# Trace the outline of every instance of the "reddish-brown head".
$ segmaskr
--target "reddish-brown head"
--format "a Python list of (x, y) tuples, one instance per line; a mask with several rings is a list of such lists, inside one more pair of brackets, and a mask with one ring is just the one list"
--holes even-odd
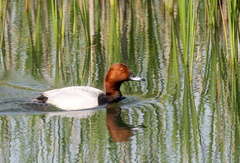
[(117, 64), (113, 64), (110, 68), (106, 76), (105, 81), (112, 82), (122, 82), (127, 81), (129, 77), (131, 72), (130, 70), (125, 64), (121, 63), (115, 63)]
[(131, 71), (125, 64), (121, 63), (116, 63), (111, 66), (105, 78), (105, 81), (104, 86), (107, 94), (111, 94), (116, 93), (122, 94), (120, 92), (120, 88), (121, 84), (125, 81), (133, 80), (138, 81), (144, 81), (144, 79), (134, 75)]

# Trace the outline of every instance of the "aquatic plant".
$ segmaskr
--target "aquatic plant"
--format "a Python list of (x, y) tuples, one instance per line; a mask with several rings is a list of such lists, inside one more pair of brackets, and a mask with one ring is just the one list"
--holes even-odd
[[(188, 0), (168, 1), (151, 0), (147, 1), (125, 1), (75, 0), (69, 1), (65, 0), (37, 1), (28, 0), (20, 2), (15, 6), (15, 1), (4, 0), (0, 2), (0, 64), (1, 72), (20, 71), (26, 74), (31, 74), (34, 78), (47, 80), (48, 85), (55, 82), (54, 87), (73, 85), (92, 85), (102, 88), (105, 71), (113, 62), (124, 62), (130, 65), (134, 72), (138, 72), (147, 79), (145, 83), (125, 83), (133, 86), (129, 88), (123, 87), (123, 92), (133, 92), (128, 89), (133, 89), (142, 96), (149, 98), (154, 98), (157, 102), (143, 109), (149, 110), (143, 113), (148, 121), (150, 130), (156, 130), (150, 126), (151, 117), (158, 115), (158, 135), (164, 133), (164, 117), (167, 112), (172, 112), (168, 116), (174, 119), (173, 126), (173, 131), (168, 131), (171, 135), (176, 153), (180, 149), (182, 163), (186, 161), (205, 162), (210, 162), (216, 157), (220, 157), (225, 161), (239, 162), (239, 142), (239, 94), (240, 90), (239, 73), (239, 39), (240, 35), (239, 20), (239, 0), (231, 0), (223, 1), (215, 0), (193, 1)], [(207, 138), (210, 143), (204, 144), (202, 137)], [(205, 134), (205, 125), (208, 125), (209, 133)], [(164, 137), (159, 143), (164, 143)], [(165, 149), (165, 143), (161, 148)]]
[(4, 69), (6, 69), (5, 56), (6, 58), (5, 45), (4, 32), (5, 32), (6, 16), (6, 14), (8, 2), (7, 0), (3, 1), (1, 1), (0, 4), (0, 67)]

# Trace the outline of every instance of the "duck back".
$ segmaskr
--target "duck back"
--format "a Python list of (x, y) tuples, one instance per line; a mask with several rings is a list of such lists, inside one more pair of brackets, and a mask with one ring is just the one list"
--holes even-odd
[(47, 99), (46, 103), (54, 105), (62, 109), (66, 110), (70, 110), (75, 109), (73, 110), (90, 108), (98, 106), (98, 95), (104, 92), (100, 90), (99, 89), (87, 86), (70, 86), (72, 87), (67, 87), (59, 89), (56, 89), (48, 91), (41, 93), (42, 96), (47, 97)]

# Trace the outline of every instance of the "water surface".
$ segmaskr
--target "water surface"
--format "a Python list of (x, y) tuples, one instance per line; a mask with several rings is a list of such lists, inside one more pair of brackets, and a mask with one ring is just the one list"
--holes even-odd
[[(194, 52), (193, 69), (185, 63), (178, 8), (177, 3), (173, 5), (159, 1), (97, 1), (86, 3), (82, 1), (58, 1), (58, 7), (54, 13), (51, 1), (46, 0), (35, 2), (31, 1), (21, 2), (13, 0), (2, 2), (5, 9), (1, 32), (0, 69), (0, 162), (128, 162), (239, 162), (240, 156), (238, 103), (239, 99), (238, 65), (235, 69), (231, 68), (238, 64), (238, 59), (234, 65), (230, 60), (230, 52), (227, 54), (224, 32), (221, 19), (215, 25), (207, 17), (203, 2), (199, 2), (198, 18), (196, 16), (196, 34), (194, 44)], [(42, 110), (37, 107), (29, 107), (26, 103), (38, 96), (40, 92), (60, 87), (76, 85), (87, 85), (102, 89), (105, 75), (110, 65), (117, 62), (126, 63), (136, 75), (146, 78), (145, 82), (125, 82), (121, 89), (126, 99), (116, 104), (102, 106), (86, 110), (70, 111), (59, 111), (52, 107)]]

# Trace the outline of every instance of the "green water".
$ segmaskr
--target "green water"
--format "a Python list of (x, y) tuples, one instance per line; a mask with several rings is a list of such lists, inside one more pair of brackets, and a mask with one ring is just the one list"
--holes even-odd
[[(0, 4), (0, 140), (0, 162), (27, 162), (166, 162), (239, 162), (240, 157), (239, 126), (239, 55), (239, 15), (227, 17), (227, 9), (224, 1), (222, 16), (217, 4), (201, 2), (195, 4), (194, 34), (188, 33), (192, 23), (186, 23), (186, 29), (182, 29), (182, 19), (178, 5), (181, 1), (173, 3), (155, 0), (143, 1), (96, 1), (81, 1), (51, 0), (34, 1), (2, 0)], [(146, 79), (146, 82), (125, 82), (121, 89), (126, 99), (116, 104), (108, 105), (86, 110), (72, 111), (40, 110), (36, 108), (26, 106), (25, 103), (30, 101), (44, 91), (51, 89), (75, 85), (87, 85), (102, 89), (105, 74), (110, 66), (118, 61), (127, 64), (135, 74)], [(184, 43), (184, 32), (190, 41)]]

